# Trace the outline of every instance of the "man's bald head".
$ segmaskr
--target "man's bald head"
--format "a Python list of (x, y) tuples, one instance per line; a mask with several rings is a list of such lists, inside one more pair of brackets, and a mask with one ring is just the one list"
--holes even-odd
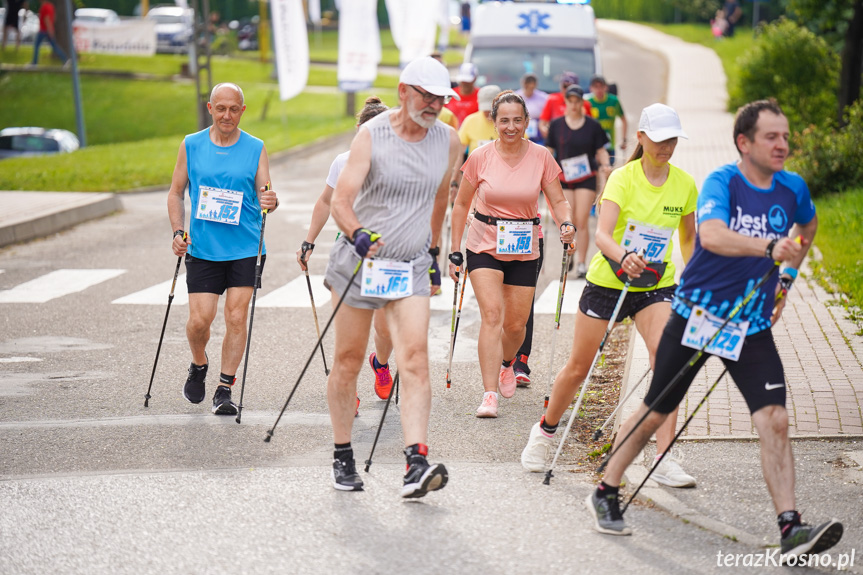
[(212, 103), (215, 99), (218, 91), (225, 89), (226, 90), (233, 90), (239, 96), (241, 105), (244, 105), (244, 95), (242, 90), (237, 84), (229, 82), (220, 83), (213, 87), (209, 99)]

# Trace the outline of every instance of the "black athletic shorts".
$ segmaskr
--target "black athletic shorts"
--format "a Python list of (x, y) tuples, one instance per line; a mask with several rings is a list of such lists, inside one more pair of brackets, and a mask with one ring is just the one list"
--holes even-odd
[(595, 192), (597, 185), (596, 176), (592, 176), (586, 179), (576, 182), (567, 183), (562, 181), (562, 188), (567, 190), (584, 189), (588, 189)]
[[(206, 293), (223, 294), (227, 288), (236, 287), (253, 287), (255, 283), (257, 256), (237, 260), (221, 261), (213, 261), (198, 259), (186, 253), (185, 260), (188, 293)], [(266, 255), (261, 255), (261, 262), (262, 272), (266, 259)], [(262, 287), (259, 282), (258, 288)]]
[[(598, 286), (587, 281), (579, 303), (579, 310), (589, 317), (606, 320), (610, 319), (619, 298), (622, 290)], [(628, 317), (633, 317), (639, 312), (652, 304), (664, 302), (671, 302), (677, 285), (641, 292), (628, 291), (615, 322), (621, 322)]]
[[(735, 383), (746, 401), (751, 414), (768, 405), (786, 405), (786, 385), (783, 367), (770, 330), (768, 329), (746, 337), (738, 361), (722, 360)], [(682, 345), (681, 341), (688, 320), (673, 311), (659, 342), (655, 363), (656, 367), (652, 381), (644, 401), (649, 407), (660, 395), (664, 389), (698, 351)], [(683, 399), (696, 374), (711, 355), (705, 353), (688, 371), (668, 394), (654, 409), (660, 413), (670, 413)]]
[(516, 286), (535, 287), (537, 281), (538, 259), (530, 260), (522, 260), (502, 261), (495, 258), (492, 254), (484, 253), (477, 254), (467, 249), (466, 261), (468, 273), (472, 273), (476, 269), (486, 268), (501, 271), (504, 275), (503, 284)]

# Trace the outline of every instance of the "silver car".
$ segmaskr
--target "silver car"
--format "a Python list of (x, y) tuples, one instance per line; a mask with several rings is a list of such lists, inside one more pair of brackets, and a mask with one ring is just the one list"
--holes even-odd
[(146, 18), (155, 21), (157, 40), (157, 53), (183, 53), (188, 51), (189, 44), (193, 36), (194, 24), (194, 14), (193, 10), (176, 6), (157, 6), (148, 11)]
[(76, 135), (69, 131), (62, 129), (47, 129), (39, 127), (11, 127), (0, 130), (0, 159), (15, 157), (32, 156), (73, 152), (80, 147), (79, 141)]

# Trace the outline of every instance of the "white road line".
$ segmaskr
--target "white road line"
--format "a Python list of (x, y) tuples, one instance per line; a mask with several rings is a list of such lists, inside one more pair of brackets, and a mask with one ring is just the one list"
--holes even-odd
[[(304, 274), (295, 278), (285, 285), (279, 288), (257, 300), (256, 307), (283, 307), (298, 308), (311, 307), (306, 279)], [(323, 285), (323, 275), (309, 275), (313, 291), (316, 307), (328, 306), (332, 294)]]
[[(172, 279), (145, 289), (122, 297), (112, 301), (111, 304), (163, 305), (167, 305)], [(186, 280), (186, 274), (180, 274), (177, 279), (172, 305), (188, 305), (188, 296)]]
[(126, 269), (60, 269), (19, 285), (9, 290), (0, 291), (0, 303), (43, 303), (70, 294), (82, 291), (92, 286), (118, 276), (126, 272)]
[[(564, 314), (576, 314), (578, 309), (578, 303), (581, 297), (582, 292), (586, 284), (586, 280), (569, 279), (568, 277), (561, 313)], [(542, 293), (535, 303), (534, 314), (554, 314), (556, 310), (559, 281), (554, 279)]]
[(0, 363), (17, 363), (34, 362), (38, 362), (43, 361), (42, 358), (26, 357), (9, 357), (7, 358), (0, 358)]
[[(452, 312), (453, 304), (453, 291), (455, 287), (455, 283), (447, 276), (442, 278), (442, 283), (441, 288), (443, 293), (439, 295), (430, 298), (430, 309), (433, 311), (448, 311)], [(468, 280), (467, 286), (465, 287), (464, 300), (462, 303), (462, 309), (474, 299), (474, 294), (471, 282)], [(459, 286), (459, 295), (461, 295), (461, 283)]]

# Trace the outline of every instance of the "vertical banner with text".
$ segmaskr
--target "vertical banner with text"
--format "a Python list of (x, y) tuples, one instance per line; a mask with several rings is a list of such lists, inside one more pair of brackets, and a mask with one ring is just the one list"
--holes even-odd
[(301, 93), (307, 83), (309, 71), (309, 50), (305, 16), (301, 0), (271, 0), (273, 37), (273, 42), (280, 93), (280, 97), (282, 101), (288, 100)]
[(388, 13), (391, 31), (394, 42), (400, 51), (400, 64), (404, 66), (417, 58), (430, 55), (434, 50), (438, 22), (440, 18), (440, 0), (428, 0), (420, 2), (413, 0), (385, 0)]
[(346, 92), (354, 92), (370, 88), (377, 75), (377, 67), (381, 57), (380, 35), (377, 18), (377, 0), (351, 0), (341, 3), (339, 16), (338, 80), (339, 88)]

